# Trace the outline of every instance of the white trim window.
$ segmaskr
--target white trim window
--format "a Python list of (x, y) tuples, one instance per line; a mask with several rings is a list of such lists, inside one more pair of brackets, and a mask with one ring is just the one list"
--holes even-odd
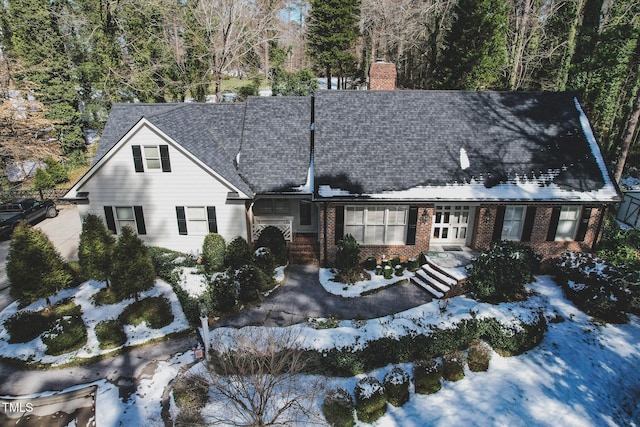
[(526, 210), (526, 206), (506, 206), (501, 236), (501, 240), (520, 241), (522, 237), (522, 233), (525, 219)]
[(115, 219), (118, 226), (118, 231), (121, 231), (125, 226), (129, 226), (132, 230), (137, 230), (135, 216), (133, 207), (129, 206), (118, 206), (114, 208), (115, 212)]
[(255, 215), (290, 215), (291, 212), (290, 201), (286, 199), (257, 199), (253, 206), (253, 211)]
[(555, 240), (573, 240), (575, 237), (580, 217), (581, 207), (579, 206), (562, 206), (561, 208), (556, 231)]
[(369, 206), (365, 207), (359, 206), (345, 206), (344, 229), (344, 235), (350, 234), (355, 238), (358, 243), (367, 245), (384, 244), (393, 244), (404, 245), (406, 242), (406, 237), (409, 206)]
[(143, 148), (143, 154), (146, 164), (147, 170), (161, 170), (161, 159), (159, 147), (158, 145), (146, 146), (146, 144)]
[(209, 234), (208, 219), (206, 209), (204, 206), (193, 207), (185, 206), (187, 226), (190, 234), (203, 236)]

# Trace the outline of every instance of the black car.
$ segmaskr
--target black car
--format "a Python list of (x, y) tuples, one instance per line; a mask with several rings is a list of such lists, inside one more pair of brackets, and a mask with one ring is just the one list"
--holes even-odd
[(58, 212), (55, 203), (51, 200), (39, 200), (32, 198), (23, 198), (6, 202), (0, 205), (0, 238), (8, 238), (12, 233), (15, 227), (21, 222), (32, 224), (36, 223), (45, 217), (50, 218), (57, 216)]

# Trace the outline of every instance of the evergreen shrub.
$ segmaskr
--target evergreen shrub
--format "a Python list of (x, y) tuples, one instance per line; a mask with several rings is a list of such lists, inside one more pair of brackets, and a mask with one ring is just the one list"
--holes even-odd
[(274, 226), (268, 226), (261, 232), (256, 243), (256, 247), (264, 247), (269, 248), (277, 265), (286, 265), (288, 261), (288, 254), (286, 242), (281, 230)]
[(216, 233), (208, 233), (204, 239), (202, 249), (202, 262), (207, 273), (211, 273), (222, 270), (225, 262), (226, 246), (224, 238), (220, 235)]
[(244, 265), (235, 272), (235, 278), (238, 285), (238, 300), (244, 303), (255, 301), (259, 298), (260, 292), (266, 285), (266, 277), (262, 271), (252, 265)]
[(252, 259), (252, 255), (247, 241), (241, 237), (235, 237), (227, 246), (225, 252), (225, 265), (231, 268), (236, 269), (244, 265), (251, 263)]
[(404, 272), (404, 267), (400, 264), (399, 264), (394, 267), (394, 272), (395, 276), (399, 277), (403, 276)]
[(348, 234), (338, 242), (336, 255), (335, 266), (343, 275), (357, 271), (360, 263), (360, 249), (359, 245), (355, 239), (351, 234)]
[(351, 427), (355, 425), (354, 414), (354, 405), (353, 400), (348, 391), (342, 388), (337, 388), (329, 392), (325, 398), (322, 405), (322, 412), (328, 424), (334, 427)]
[(383, 383), (388, 402), (397, 407), (401, 406), (408, 402), (410, 396), (409, 392), (410, 380), (409, 375), (406, 371), (399, 367), (395, 367), (384, 376)]
[(483, 341), (479, 339), (475, 339), (471, 344), (468, 349), (467, 356), (467, 361), (469, 369), (473, 372), (483, 372), (488, 370), (491, 357), (491, 349), (488, 344)]
[(46, 170), (42, 168), (37, 168), (34, 174), (33, 182), (33, 186), (37, 189), (46, 189), (55, 187), (55, 182), (51, 176)]
[(443, 370), (442, 374), (444, 379), (448, 381), (456, 381), (461, 380), (464, 376), (464, 370), (465, 358), (463, 354), (459, 351), (454, 351), (454, 352), (446, 354), (442, 356)]
[(254, 251), (253, 258), (253, 264), (269, 277), (273, 277), (274, 273), (275, 264), (275, 260), (271, 251), (268, 247), (259, 247)]
[(95, 329), (95, 333), (99, 343), (99, 347), (102, 349), (110, 349), (119, 347), (125, 344), (127, 339), (122, 322), (118, 319), (104, 320), (96, 324)]
[(386, 413), (387, 402), (384, 388), (378, 379), (371, 376), (360, 379), (355, 387), (354, 393), (355, 397), (355, 406), (358, 419), (363, 422), (368, 423), (372, 423), (381, 417)]
[(391, 279), (393, 276), (393, 268), (389, 265), (385, 265), (383, 271), (383, 275), (385, 279)]
[(371, 271), (376, 269), (377, 263), (377, 259), (374, 257), (368, 257), (365, 262), (364, 267), (367, 270)]
[(51, 157), (49, 157), (44, 160), (46, 167), (46, 171), (49, 175), (55, 184), (65, 183), (69, 181), (68, 172), (62, 164)]
[(214, 277), (210, 284), (210, 289), (209, 291), (212, 304), (215, 309), (221, 312), (227, 312), (234, 308), (237, 302), (238, 296), (238, 289), (239, 287), (232, 270), (228, 270), (226, 273), (220, 274)]
[(413, 377), (415, 392), (419, 394), (431, 394), (440, 390), (442, 386), (441, 381), (442, 375), (442, 371), (441, 367), (435, 359), (431, 359), (427, 360), (418, 360), (413, 367)]
[(47, 347), (45, 353), (49, 355), (59, 355), (73, 351), (83, 346), (87, 341), (87, 336), (86, 327), (81, 316), (76, 315), (57, 318), (50, 329), (42, 335), (41, 339)]
[(9, 334), (9, 343), (26, 343), (38, 337), (52, 326), (52, 322), (55, 321), (55, 317), (43, 315), (42, 311), (36, 312), (25, 310), (21, 310), (4, 321), (4, 326)]
[(154, 329), (159, 329), (170, 324), (174, 318), (170, 302), (164, 297), (159, 296), (146, 298), (128, 305), (122, 312), (118, 319), (124, 324), (137, 325), (145, 322), (148, 327)]
[(526, 291), (524, 285), (534, 280), (534, 274), (538, 271), (541, 257), (528, 246), (519, 244), (509, 241), (493, 242), (489, 251), (482, 253), (473, 259), (471, 263), (472, 267), (468, 272), (468, 280), (472, 291), (477, 299), (491, 303), (495, 303), (524, 300), (526, 296)]

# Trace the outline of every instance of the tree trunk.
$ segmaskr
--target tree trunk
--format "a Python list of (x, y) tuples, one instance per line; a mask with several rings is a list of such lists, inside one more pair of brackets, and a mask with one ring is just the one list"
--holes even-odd
[(327, 66), (326, 70), (327, 82), (327, 89), (330, 90), (332, 89), (331, 82), (331, 70), (330, 66)]
[(636, 130), (638, 121), (640, 117), (640, 87), (638, 87), (632, 113), (626, 127), (623, 140), (614, 175), (616, 182), (620, 182), (630, 147), (633, 141)]

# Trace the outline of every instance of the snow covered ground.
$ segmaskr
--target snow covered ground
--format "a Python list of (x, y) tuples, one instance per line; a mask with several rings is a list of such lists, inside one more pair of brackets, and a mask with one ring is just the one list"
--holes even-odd
[[(532, 299), (540, 306), (548, 320), (553, 319), (541, 345), (519, 356), (505, 358), (493, 353), (488, 372), (474, 373), (467, 370), (465, 379), (457, 382), (444, 382), (442, 390), (432, 395), (411, 395), (410, 401), (401, 408), (388, 407), (387, 413), (373, 425), (388, 427), (461, 426), (640, 426), (640, 323), (640, 318), (633, 316), (626, 325), (605, 325), (596, 323), (563, 297), (561, 289), (545, 276), (541, 276), (530, 287), (538, 294)], [(80, 385), (97, 384), (99, 388), (97, 398), (97, 426), (161, 426), (161, 396), (166, 386), (179, 370), (193, 361), (192, 351), (161, 362), (142, 381), (136, 393), (122, 398), (116, 386), (105, 380)], [(457, 312), (472, 309), (480, 311), (489, 310), (491, 306), (479, 305), (466, 297), (454, 297), (446, 310), (452, 310), (452, 316), (440, 316), (436, 301), (413, 309), (425, 316), (439, 316), (438, 322), (455, 321)], [(352, 393), (360, 376), (349, 378), (328, 378), (328, 386), (342, 387)], [(324, 340), (339, 342), (345, 324), (338, 328), (322, 330)], [(406, 316), (396, 315), (377, 320), (379, 324), (393, 330), (394, 324), (406, 321)], [(391, 365), (369, 373), (381, 380)], [(368, 337), (373, 337), (375, 327), (371, 327)], [(515, 307), (500, 307), (507, 312)], [(410, 373), (411, 365), (402, 365)], [(320, 412), (321, 400), (315, 407)]]
[[(134, 299), (128, 299), (115, 304), (100, 306), (96, 306), (90, 298), (97, 292), (106, 286), (103, 282), (89, 281), (76, 288), (66, 289), (51, 298), (52, 305), (63, 299), (73, 297), (76, 304), (81, 305), (83, 321), (87, 327), (87, 343), (78, 350), (58, 356), (45, 355), (46, 346), (39, 337), (26, 343), (8, 343), (9, 335), (5, 328), (0, 329), (0, 355), (24, 361), (33, 361), (54, 366), (64, 365), (76, 359), (85, 359), (113, 352), (121, 347), (104, 350), (99, 348), (99, 344), (94, 330), (97, 323), (104, 320), (115, 319), (122, 313), (124, 307), (132, 303)], [(172, 323), (160, 329), (150, 329), (145, 323), (135, 326), (128, 325), (124, 328), (128, 338), (123, 346), (127, 347), (139, 345), (154, 339), (161, 338), (169, 334), (185, 330), (190, 327), (177, 298), (170, 285), (157, 278), (154, 288), (140, 294), (140, 299), (155, 296), (163, 296), (170, 302), (174, 318)], [(18, 311), (18, 303), (14, 302), (0, 313), (0, 325)], [(46, 308), (46, 300), (42, 299), (31, 304), (23, 309), (36, 312)]]

